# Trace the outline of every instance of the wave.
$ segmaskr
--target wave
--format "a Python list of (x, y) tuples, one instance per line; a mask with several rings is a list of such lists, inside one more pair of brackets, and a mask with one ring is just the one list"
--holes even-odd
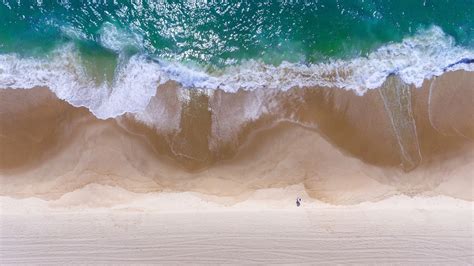
[[(367, 55), (348, 60), (333, 60), (326, 62), (313, 64), (284, 62), (278, 66), (269, 65), (256, 60), (247, 61), (239, 65), (209, 72), (197, 67), (192, 67), (186, 64), (161, 60), (142, 53), (126, 57), (121, 52), (131, 46), (136, 47), (142, 45), (140, 39), (132, 33), (122, 32), (111, 24), (104, 24), (101, 30), (100, 42), (104, 47), (120, 54), (119, 61), (113, 81), (97, 83), (94, 78), (87, 74), (78, 49), (72, 44), (65, 45), (57, 49), (45, 58), (25, 58), (15, 54), (0, 54), (0, 88), (23, 88), (48, 87), (59, 97), (74, 105), (87, 107), (97, 118), (104, 119), (117, 117), (126, 113), (143, 113), (158, 87), (170, 81), (174, 82), (187, 89), (198, 89), (210, 95), (218, 90), (235, 93), (241, 90), (245, 91), (268, 90), (286, 91), (292, 88), (320, 87), (339, 88), (352, 91), (361, 96), (369, 90), (381, 87), (390, 75), (396, 75), (405, 83), (420, 87), (424, 80), (438, 76), (445, 72), (459, 70), (474, 71), (474, 51), (468, 48), (457, 46), (453, 38), (447, 35), (438, 27), (433, 27), (406, 38), (400, 43), (387, 44)], [(183, 90), (182, 98), (186, 98), (187, 91)]]

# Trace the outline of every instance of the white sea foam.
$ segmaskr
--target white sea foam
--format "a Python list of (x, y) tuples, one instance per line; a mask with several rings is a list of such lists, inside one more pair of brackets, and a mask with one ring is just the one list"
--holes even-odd
[(450, 71), (462, 69), (469, 71), (474, 71), (474, 64), (458, 64), (446, 69), (450, 65), (467, 58), (474, 59), (474, 51), (460, 46), (456, 46), (453, 38), (446, 35), (439, 27), (432, 27), (431, 29), (421, 32), (413, 37), (406, 38), (400, 43), (394, 43), (383, 46), (365, 57), (360, 57), (349, 60), (336, 60), (324, 63), (306, 65), (283, 62), (280, 66), (273, 66), (254, 61), (229, 70), (221, 77), (203, 82), (199, 79), (194, 85), (198, 87), (218, 87), (227, 91), (235, 91), (240, 88), (245, 89), (271, 88), (285, 90), (295, 87), (310, 87), (314, 86), (335, 87), (353, 90), (360, 95), (364, 94), (367, 90), (381, 87), (388, 75), (396, 74), (406, 83), (420, 87), (425, 79), (440, 75), (446, 70)]
[(67, 101), (73, 105), (87, 107), (97, 118), (104, 119), (119, 116), (127, 112), (134, 113), (142, 112), (147, 106), (149, 101), (156, 93), (156, 88), (168, 80), (157, 64), (149, 61), (138, 55), (132, 57), (116, 71), (115, 77), (111, 84), (105, 82), (99, 85), (92, 78), (87, 75), (76, 50), (71, 44), (56, 51), (46, 59), (21, 58), (17, 55), (0, 55), (0, 88), (20, 88), (49, 87), (58, 97)]
[(139, 35), (132, 32), (126, 32), (117, 28), (116, 26), (108, 22), (103, 24), (100, 30), (99, 40), (101, 45), (106, 48), (112, 50), (116, 52), (120, 52), (129, 47), (139, 48), (143, 46), (143, 38)]
[[(424, 79), (440, 75), (444, 72), (462, 69), (474, 72), (474, 64), (462, 63), (451, 65), (464, 59), (474, 59), (474, 50), (456, 45), (454, 39), (446, 34), (438, 27), (432, 27), (400, 42), (385, 45), (366, 56), (347, 60), (334, 60), (329, 62), (312, 64), (296, 64), (285, 62), (277, 66), (268, 65), (258, 61), (247, 61), (238, 66), (228, 67), (218, 74), (213, 74), (178, 63), (170, 63), (151, 59), (143, 55), (136, 55), (121, 62), (112, 82), (97, 85), (92, 78), (87, 75), (77, 51), (73, 45), (67, 45), (58, 49), (46, 58), (24, 58), (15, 54), (0, 54), (0, 88), (31, 88), (39, 86), (47, 86), (61, 98), (76, 106), (86, 106), (99, 118), (104, 119), (118, 116), (124, 113), (140, 113), (144, 111), (159, 85), (169, 80), (173, 80), (188, 88), (200, 88), (211, 92), (217, 88), (229, 92), (263, 89), (287, 90), (294, 87), (311, 87), (315, 86), (336, 87), (354, 91), (361, 96), (369, 89), (380, 87), (389, 74), (396, 74), (406, 83), (421, 86)], [(105, 25), (101, 37), (101, 44), (114, 51), (119, 51), (130, 45), (139, 45), (139, 40), (122, 34), (113, 27)]]

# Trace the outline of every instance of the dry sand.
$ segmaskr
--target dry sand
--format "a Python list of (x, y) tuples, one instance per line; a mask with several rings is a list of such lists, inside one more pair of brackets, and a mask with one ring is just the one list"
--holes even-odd
[[(89, 185), (82, 189), (65, 194), (59, 200), (47, 201), (36, 198), (18, 199), (1, 196), (0, 236), (0, 258), (2, 263), (43, 264), (95, 263), (106, 264), (128, 263), (191, 264), (251, 263), (262, 264), (286, 263), (291, 264), (355, 264), (472, 265), (474, 261), (473, 242), (473, 206), (472, 202), (442, 196), (410, 198), (406, 196), (396, 196), (378, 202), (344, 206), (329, 205), (309, 198), (300, 184), (282, 189), (268, 189), (255, 191), (247, 200), (232, 205), (224, 198), (218, 198), (197, 193), (133, 193), (119, 188), (99, 185)], [(295, 207), (295, 194), (303, 197), (303, 207)]]

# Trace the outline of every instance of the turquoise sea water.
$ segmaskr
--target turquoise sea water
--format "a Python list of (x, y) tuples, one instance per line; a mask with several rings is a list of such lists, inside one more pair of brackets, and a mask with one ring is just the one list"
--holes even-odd
[(156, 88), (168, 80), (174, 80), (188, 88), (221, 89), (232, 93), (237, 90), (272, 89), (285, 90), (296, 87), (327, 86), (353, 90), (359, 94), (381, 85), (388, 75), (396, 74), (405, 82), (419, 86), (423, 80), (457, 68), (474, 72), (474, 0), (318, 0), (256, 1), (210, 0), (206, 1), (128, 0), (64, 0), (48, 1), (0, 0), (0, 88), (32, 88), (38, 86), (47, 86), (61, 98), (77, 106), (86, 106), (96, 115), (103, 118), (112, 117), (127, 112), (139, 112), (156, 92)]
[[(459, 45), (473, 45), (474, 29), (474, 0), (381, 0), (377, 1), (349, 0), (238, 1), (166, 1), (162, 0), (136, 1), (84, 1), (4, 1), (0, 3), (0, 53), (16, 52), (26, 55), (36, 55), (49, 52), (60, 44), (72, 42), (79, 46), (84, 56), (105, 58), (121, 51), (129, 53), (141, 52), (169, 60), (190, 61), (201, 64), (219, 66), (236, 63), (243, 59), (261, 59), (268, 63), (278, 64), (283, 60), (293, 62), (304, 61), (313, 62), (335, 57), (351, 57), (363, 55), (388, 42), (397, 42), (421, 29), (435, 25), (454, 38)], [(117, 31), (113, 41), (107, 42), (107, 35), (113, 30)]]

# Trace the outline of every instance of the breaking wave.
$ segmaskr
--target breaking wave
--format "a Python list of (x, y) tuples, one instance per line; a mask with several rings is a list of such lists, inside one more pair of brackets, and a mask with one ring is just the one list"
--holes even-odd
[(257, 60), (251, 60), (236, 66), (230, 66), (220, 70), (206, 71), (198, 67), (176, 62), (169, 62), (154, 58), (142, 53), (127, 56), (121, 53), (128, 47), (139, 47), (141, 43), (140, 38), (131, 33), (121, 32), (111, 24), (106, 24), (102, 28), (100, 43), (106, 48), (119, 53), (119, 62), (112, 81), (103, 81), (98, 84), (94, 77), (88, 75), (77, 49), (73, 44), (62, 46), (44, 58), (25, 58), (15, 54), (0, 54), (0, 88), (21, 88), (48, 87), (59, 97), (74, 105), (87, 107), (95, 116), (101, 119), (113, 118), (126, 113), (139, 113), (143, 112), (159, 86), (169, 81), (175, 82), (187, 89), (198, 89), (212, 95), (217, 90), (235, 93), (240, 90), (252, 91), (261, 89), (284, 91), (294, 88), (321, 87), (338, 88), (352, 91), (358, 95), (363, 95), (368, 90), (380, 87), (390, 75), (396, 75), (405, 83), (420, 87), (423, 81), (440, 75), (445, 72), (459, 70), (474, 71), (474, 51), (468, 48), (457, 46), (453, 38), (447, 35), (439, 27), (433, 27), (406, 38), (400, 43), (387, 44), (365, 56), (347, 60), (338, 59), (314, 64), (284, 62), (277, 66), (265, 64)]

